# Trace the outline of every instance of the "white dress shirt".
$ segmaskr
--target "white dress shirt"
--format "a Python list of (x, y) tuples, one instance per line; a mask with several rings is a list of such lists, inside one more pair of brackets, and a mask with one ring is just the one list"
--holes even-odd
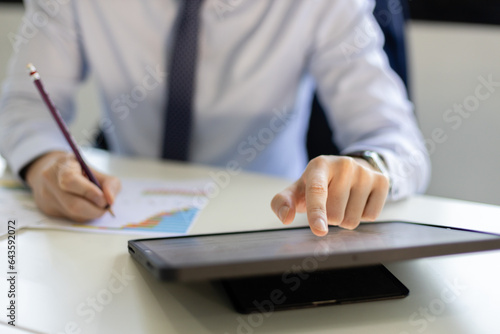
[[(382, 48), (383, 37), (372, 15), (373, 2), (362, 0), (205, 0), (201, 13), (194, 107), (195, 111), (189, 160), (197, 163), (235, 167), (292, 178), (299, 178), (308, 161), (305, 144), (312, 94), (316, 87), (334, 133), (333, 139), (343, 154), (361, 150), (373, 150), (384, 156), (393, 180), (391, 199), (396, 199), (425, 189), (429, 176), (429, 159), (402, 82), (391, 70)], [(35, 64), (52, 99), (67, 122), (73, 120), (75, 92), (91, 70), (95, 74), (102, 103), (102, 125), (112, 151), (124, 155), (160, 158), (167, 90), (166, 71), (181, 0), (61, 0), (43, 1), (27, 0), (25, 17), (13, 43), (14, 50), (0, 104), (0, 152), (16, 173), (34, 158), (48, 151), (69, 149), (28, 76), (24, 67), (31, 61)]]

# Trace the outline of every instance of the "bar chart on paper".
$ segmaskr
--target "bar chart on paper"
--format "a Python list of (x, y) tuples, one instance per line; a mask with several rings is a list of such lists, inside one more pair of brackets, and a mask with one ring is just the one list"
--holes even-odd
[(161, 212), (139, 223), (132, 223), (124, 225), (121, 229), (131, 229), (136, 230), (172, 233), (187, 233), (192, 221), (195, 219), (200, 209), (196, 208), (184, 208), (186, 209), (175, 210), (168, 212)]

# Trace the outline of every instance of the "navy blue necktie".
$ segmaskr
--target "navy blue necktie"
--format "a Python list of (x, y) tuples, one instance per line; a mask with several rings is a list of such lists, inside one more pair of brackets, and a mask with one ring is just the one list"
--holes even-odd
[(166, 159), (185, 161), (188, 160), (192, 121), (196, 65), (200, 9), (203, 0), (183, 0), (181, 11), (179, 12), (177, 31), (173, 48), (168, 75), (168, 99), (166, 111), (162, 157)]

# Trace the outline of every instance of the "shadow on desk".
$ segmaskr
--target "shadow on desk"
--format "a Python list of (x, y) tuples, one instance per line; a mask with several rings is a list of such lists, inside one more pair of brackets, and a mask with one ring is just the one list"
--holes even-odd
[[(224, 292), (218, 285), (205, 282), (184, 284), (159, 282), (139, 264), (135, 264), (139, 274), (155, 298), (168, 323), (179, 333), (243, 333), (247, 334), (264, 332), (297, 333), (331, 333), (333, 329), (348, 332), (353, 329), (366, 327), (374, 334), (378, 326), (386, 328), (391, 323), (395, 334), (419, 333), (425, 330), (434, 316), (445, 317), (454, 305), (442, 301), (443, 292), (447, 289), (448, 282), (443, 282), (422, 260), (416, 260), (386, 265), (410, 290), (410, 296), (404, 299), (381, 301), (347, 305), (330, 306), (308, 309), (244, 315), (235, 312)], [(458, 321), (455, 328), (446, 327), (449, 333), (465, 333)], [(422, 280), (429, 282), (424, 291), (418, 291), (417, 282)], [(143, 305), (148, 310), (152, 305)], [(415, 309), (408, 305), (418, 305)]]

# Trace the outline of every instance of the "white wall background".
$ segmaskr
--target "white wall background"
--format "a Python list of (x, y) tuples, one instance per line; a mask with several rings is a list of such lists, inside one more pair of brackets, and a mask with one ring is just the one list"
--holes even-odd
[[(423, 133), (427, 139), (433, 165), (433, 178), (427, 193), (437, 195), (496, 204), (500, 204), (500, 87), (496, 87), (494, 91), (488, 99), (481, 101), (477, 109), (470, 112), (468, 118), (461, 117), (461, 124), (445, 122), (443, 118), (446, 111), (456, 104), (466, 104), (472, 101), (481, 76), (485, 78), (492, 77), (500, 86), (500, 26), (490, 26), (411, 23), (408, 31), (413, 97)], [(441, 129), (444, 134), (444, 142), (432, 144), (432, 133)]]
[[(500, 87), (496, 87), (491, 96), (474, 107), (469, 116), (460, 116), (461, 124), (444, 121), (445, 112), (456, 104), (473, 101), (479, 77), (487, 78), (491, 75), (494, 82), (500, 82), (500, 27), (471, 25), (422, 23), (410, 23), (408, 30), (409, 55), (411, 67), (412, 93), (421, 127), (428, 144), (433, 164), (433, 175), (431, 184), (428, 190), (429, 194), (482, 202), (500, 205)], [(72, 131), (77, 140), (82, 137), (83, 130), (92, 130), (98, 119), (98, 103), (94, 88), (91, 84), (86, 84), (78, 96), (79, 116), (72, 126)], [(0, 78), (4, 78), (6, 65), (12, 49), (7, 37), (8, 32), (15, 32), (22, 16), (22, 8), (14, 5), (0, 5)], [(433, 133), (441, 134), (433, 139)]]

